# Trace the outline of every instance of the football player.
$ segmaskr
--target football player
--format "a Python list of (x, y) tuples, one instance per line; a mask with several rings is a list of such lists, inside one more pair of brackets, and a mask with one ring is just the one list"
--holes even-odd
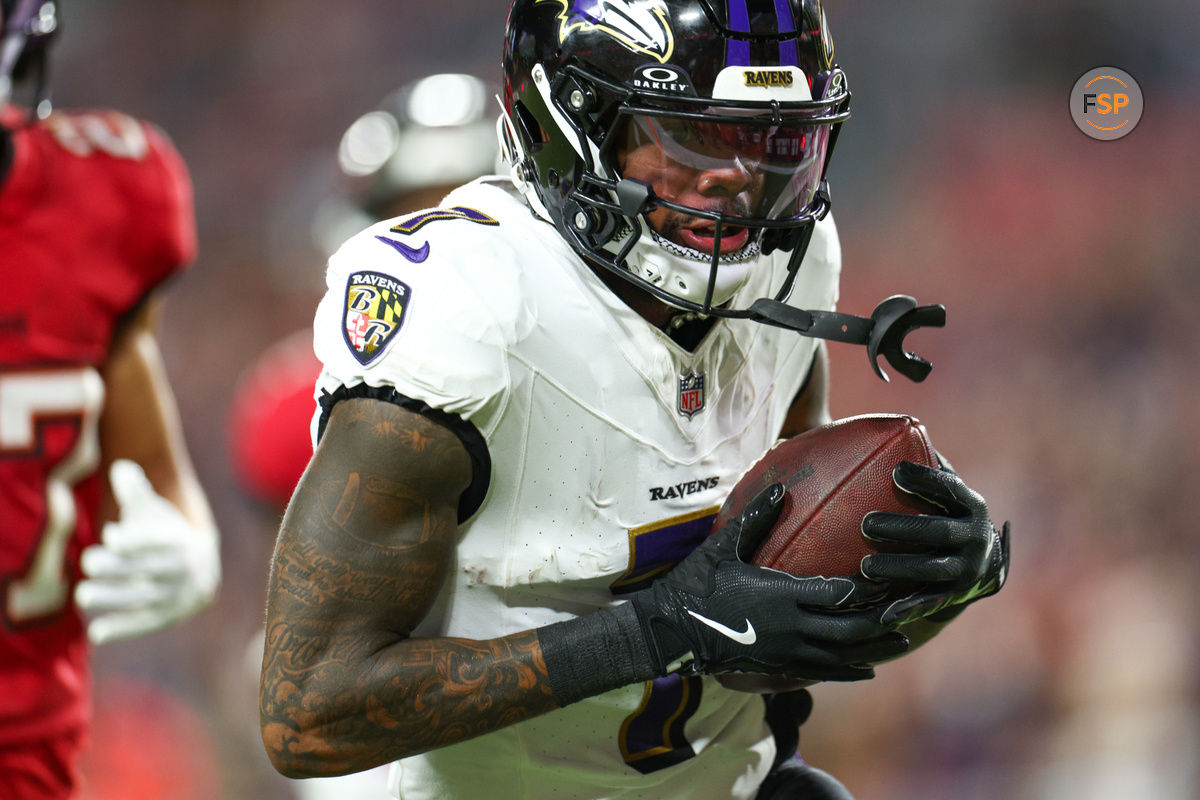
[[(745, 563), (778, 516), (782, 487), (772, 486), (711, 536), (712, 521), (731, 484), (777, 439), (828, 419), (824, 354), (815, 337), (847, 334), (863, 320), (834, 313), (840, 262), (825, 173), (850, 96), (817, 0), (514, 0), (505, 36), (502, 144), (512, 177), (479, 179), (449, 194), (437, 209), (379, 223), (347, 241), (328, 261), (327, 288), (313, 324), (322, 367), (318, 448), (283, 517), (272, 566), (260, 697), (263, 740), (275, 766), (289, 776), (344, 774), (394, 760), (392, 792), (401, 798), (845, 798), (845, 789), (791, 757), (804, 694), (778, 715), (792, 741), (777, 743), (759, 695), (727, 688), (714, 676), (745, 671), (807, 681), (869, 679), (875, 663), (906, 652), (914, 625), (936, 627), (1004, 582), (1008, 552), (982, 498), (947, 470), (899, 469), (896, 483), (946, 509), (945, 516), (869, 515), (862, 525), (875, 537), (906, 542), (913, 551), (865, 559), (862, 578), (795, 577)], [(873, 598), (894, 579), (922, 583), (924, 591), (887, 607)]]
[[(116, 111), (51, 112), (44, 79), (47, 50), (58, 26), (57, 4), (43, 0), (0, 0), (0, 284), (0, 567), (0, 795), (28, 800), (62, 800), (76, 795), (75, 760), (85, 738), (89, 714), (88, 639), (97, 644), (148, 634), (186, 618), (212, 601), (220, 579), (217, 532), (184, 445), (176, 409), (156, 344), (157, 290), (192, 260), (196, 247), (190, 183), (183, 162), (161, 131)], [(33, 93), (27, 109), (12, 102), (12, 87), (29, 84)]]

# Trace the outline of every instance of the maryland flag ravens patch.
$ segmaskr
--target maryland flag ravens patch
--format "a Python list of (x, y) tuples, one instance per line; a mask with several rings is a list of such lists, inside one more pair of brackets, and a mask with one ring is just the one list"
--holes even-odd
[(350, 274), (347, 284), (344, 311), (344, 338), (352, 353), (361, 364), (366, 365), (379, 356), (401, 328), (411, 296), (410, 286), (389, 276), (374, 271), (361, 271)]

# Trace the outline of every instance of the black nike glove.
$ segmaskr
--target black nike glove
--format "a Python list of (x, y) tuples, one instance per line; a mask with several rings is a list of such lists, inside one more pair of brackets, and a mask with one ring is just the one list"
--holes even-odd
[(941, 509), (944, 515), (929, 515), (870, 512), (862, 520), (862, 531), (869, 539), (900, 545), (924, 552), (884, 553), (866, 556), (860, 564), (863, 574), (872, 579), (924, 584), (919, 591), (890, 605), (882, 617), (883, 624), (903, 624), (927, 618), (937, 621), (948, 618), (970, 603), (998, 592), (1005, 582), (1009, 566), (1009, 526), (1006, 521), (999, 532), (991, 522), (986, 501), (950, 469), (936, 469), (905, 461), (893, 470), (893, 480), (901, 490), (917, 496)]
[(665, 576), (631, 597), (654, 665), (664, 674), (681, 668), (683, 672), (715, 674), (737, 671), (770, 674), (803, 679), (852, 681), (873, 677), (871, 663), (899, 655), (909, 647), (907, 638), (880, 621), (879, 609), (850, 608), (880, 597), (883, 592), (866, 581), (847, 578), (799, 577), (746, 563), (772, 528), (782, 508), (783, 485), (775, 484), (754, 497), (742, 515), (714, 533)]

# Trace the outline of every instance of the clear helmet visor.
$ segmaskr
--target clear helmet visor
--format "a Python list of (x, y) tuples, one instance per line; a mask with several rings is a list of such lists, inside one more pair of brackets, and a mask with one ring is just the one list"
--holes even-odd
[[(816, 193), (822, 174), (829, 139), (830, 123), (816, 121), (810, 116), (786, 118), (779, 124), (750, 123), (737, 120), (691, 119), (645, 115), (629, 115), (618, 134), (616, 161), (620, 176), (649, 183), (657, 198), (699, 210), (740, 219), (742, 229), (757, 220), (784, 220), (804, 212)], [(704, 228), (701, 222), (650, 220), (661, 235), (675, 240), (674, 224)]]
[(673, 296), (711, 308), (725, 303), (763, 261), (764, 230), (797, 229), (813, 224), (816, 197), (825, 163), (832, 121), (822, 111), (798, 113), (768, 122), (739, 113), (708, 113), (701, 117), (668, 116), (651, 113), (628, 112), (613, 130), (608, 162), (616, 171), (618, 180), (628, 179), (647, 185), (653, 193), (642, 207), (642, 231), (629, 246), (623, 268)]

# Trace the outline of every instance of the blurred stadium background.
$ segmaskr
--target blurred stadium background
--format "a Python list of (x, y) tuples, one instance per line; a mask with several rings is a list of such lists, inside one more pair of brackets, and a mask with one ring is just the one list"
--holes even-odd
[[(1000, 596), (973, 609), (927, 648), (883, 668), (869, 685), (817, 687), (817, 711), (803, 730), (802, 753), (840, 777), (860, 800), (971, 798), (975, 800), (1193, 800), (1200, 795), (1200, 602), (1200, 540), (1191, 503), (1200, 480), (1200, 340), (1194, 323), (1200, 300), (1200, 157), (1196, 147), (1200, 118), (1200, 5), (1167, 0), (1130, 4), (1107, 0), (958, 0), (947, 2), (827, 0), (826, 11), (855, 99), (832, 166), (833, 196), (844, 248), (843, 309), (862, 313), (893, 292), (948, 306), (948, 327), (919, 334), (911, 344), (937, 365), (924, 385), (884, 384), (872, 376), (859, 349), (834, 344), (834, 416), (877, 410), (911, 411), (927, 423), (934, 441), (1015, 529), (1012, 581)], [(319, 200), (337, 187), (336, 146), (344, 128), (397, 85), (431, 71), (463, 71), (496, 78), (507, 3), (278, 0), (238, 3), (221, 0), (64, 0), (65, 25), (54, 66), (54, 98), (59, 106), (112, 106), (156, 121), (172, 136), (190, 165), (197, 190), (201, 251), (196, 268), (170, 290), (163, 338), (190, 445), (224, 533), (225, 582), (218, 606), (178, 630), (97, 651), (98, 716), (87, 800), (287, 799), (291, 789), (268, 766), (257, 736), (252, 638), (261, 623), (266, 571), (277, 515), (246, 498), (229, 472), (228, 405), (239, 374), (265, 346), (310, 320), (321, 285), (322, 260), (308, 229)], [(1118, 142), (1093, 142), (1072, 125), (1066, 98), (1078, 75), (1101, 64), (1121, 67), (1140, 81), (1146, 108), (1138, 129)]]

